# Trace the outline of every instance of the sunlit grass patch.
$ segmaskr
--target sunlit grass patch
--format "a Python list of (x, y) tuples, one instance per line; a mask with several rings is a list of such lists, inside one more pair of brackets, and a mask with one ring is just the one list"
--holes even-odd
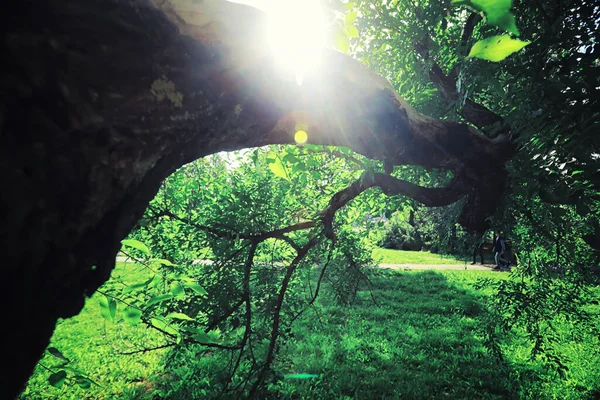
[[(52, 371), (56, 372), (58, 366), (63, 361), (47, 352), (41, 360), (21, 397), (25, 399), (80, 399), (129, 398), (129, 394), (145, 392), (152, 389), (149, 379), (161, 373), (161, 361), (164, 351), (158, 351), (128, 355), (121, 354), (145, 347), (151, 347), (161, 342), (160, 335), (142, 325), (133, 326), (125, 323), (114, 324), (101, 317), (99, 302), (102, 295), (98, 293), (88, 299), (82, 311), (75, 317), (59, 321), (51, 341), (51, 346), (58, 349), (64, 356), (70, 360), (69, 367), (79, 371), (69, 370), (67, 376), (71, 377), (79, 373), (91, 379), (94, 383), (88, 388), (82, 388), (69, 377), (61, 387), (53, 387), (47, 382)], [(105, 285), (123, 286), (123, 284), (136, 282), (148, 278), (148, 271), (133, 263), (118, 263), (111, 278)], [(117, 306), (119, 310), (124, 307), (120, 302)]]
[[(530, 360), (529, 343), (520, 336), (506, 335), (504, 342), (506, 359), (501, 363), (486, 349), (482, 332), (486, 316), (485, 299), (491, 292), (474, 287), (479, 278), (507, 279), (509, 275), (483, 271), (396, 271), (379, 269), (372, 272), (373, 293), (365, 288), (359, 292), (354, 303), (348, 306), (338, 305), (324, 287), (323, 296), (294, 324), (293, 335), (287, 342), (283, 342), (274, 367), (274, 375), (263, 394), (265, 398), (323, 398), (422, 398), (443, 399), (566, 398), (571, 399), (592, 398), (599, 385), (595, 380), (600, 372), (600, 358), (596, 349), (598, 338), (585, 336), (582, 341), (572, 337), (566, 325), (558, 325), (561, 342), (557, 344), (562, 354), (568, 358), (569, 376), (567, 380), (556, 379), (540, 360)], [(50, 372), (42, 367), (37, 368), (23, 395), (22, 399), (84, 399), (221, 398), (212, 388), (229, 376), (224, 372), (230, 359), (226, 353), (183, 348), (181, 362), (164, 369), (166, 350), (129, 355), (121, 354), (135, 345), (159, 344), (160, 338), (144, 327), (110, 323), (100, 316), (99, 295), (90, 298), (79, 316), (59, 323), (51, 343), (97, 384), (85, 389), (67, 381), (60, 389), (50, 386), (47, 381)], [(148, 272), (132, 263), (120, 263), (106, 286), (121, 285), (145, 279)], [(41, 362), (50, 369), (60, 361), (48, 353)]]
[(381, 260), (378, 262), (385, 264), (426, 264), (433, 265), (446, 264), (461, 265), (465, 262), (446, 255), (434, 254), (424, 251), (409, 251), (375, 248), (373, 251), (373, 259), (376, 261)]

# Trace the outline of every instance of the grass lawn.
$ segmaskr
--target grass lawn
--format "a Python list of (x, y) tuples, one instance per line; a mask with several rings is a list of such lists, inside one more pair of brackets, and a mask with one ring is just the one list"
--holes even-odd
[(340, 307), (324, 297), (312, 315), (308, 315), (295, 327), (296, 339), (288, 343), (278, 365), (281, 373), (313, 373), (321, 376), (313, 381), (295, 382), (283, 379), (276, 384), (277, 395), (273, 398), (374, 399), (493, 399), (519, 398), (542, 399), (585, 399), (599, 395), (600, 358), (598, 338), (588, 337), (582, 342), (570, 336), (568, 326), (557, 326), (564, 334), (565, 341), (559, 345), (561, 354), (569, 359), (570, 376), (567, 380), (560, 380), (541, 363), (528, 359), (529, 346), (516, 338), (505, 342), (508, 358), (500, 363), (484, 348), (481, 326), (485, 311), (480, 304), (484, 293), (474, 290), (473, 285), (479, 277), (507, 278), (487, 271), (384, 271), (374, 281), (374, 295), (379, 305), (374, 305), (367, 291), (361, 292), (357, 304), (352, 307)]
[[(59, 321), (51, 341), (51, 346), (57, 348), (66, 357), (71, 360), (70, 367), (79, 370), (96, 382), (88, 389), (82, 389), (76, 383), (67, 381), (59, 388), (52, 387), (47, 380), (51, 373), (48, 369), (56, 371), (54, 367), (60, 364), (61, 360), (47, 353), (40, 362), (21, 397), (21, 399), (120, 399), (130, 398), (129, 393), (153, 375), (160, 372), (160, 362), (165, 352), (157, 351), (136, 355), (126, 356), (120, 354), (145, 346), (150, 347), (162, 343), (162, 338), (153, 330), (148, 330), (141, 325), (135, 326), (123, 323), (115, 324), (104, 319), (100, 313), (99, 299), (103, 296), (97, 293), (88, 299), (81, 313), (73, 318)], [(148, 272), (133, 263), (118, 263), (111, 278), (100, 290), (109, 286), (121, 286), (125, 283), (138, 282), (148, 276)], [(118, 302), (117, 307), (120, 309), (124, 306)]]
[[(485, 314), (481, 300), (490, 293), (475, 290), (473, 286), (480, 276), (506, 280), (508, 275), (482, 271), (399, 271), (379, 270), (373, 278), (375, 305), (368, 290), (361, 291), (352, 306), (338, 306), (326, 292), (295, 324), (293, 338), (283, 345), (274, 367), (276, 375), (262, 398), (285, 399), (493, 399), (519, 398), (540, 399), (591, 399), (600, 397), (600, 370), (599, 339), (593, 337), (575, 338), (570, 335), (567, 325), (556, 326), (564, 334), (557, 348), (568, 358), (569, 376), (561, 381), (538, 361), (531, 361), (527, 355), (528, 344), (516, 337), (506, 337), (507, 359), (500, 363), (485, 349), (481, 329)], [(85, 390), (67, 382), (60, 388), (51, 387), (47, 382), (50, 372), (38, 366), (21, 399), (153, 399), (153, 388), (161, 382), (172, 380), (178, 389), (168, 398), (186, 399), (210, 397), (189, 397), (189, 393), (212, 393), (209, 374), (219, 370), (219, 362), (211, 351), (196, 361), (191, 359), (173, 370), (163, 371), (161, 361), (166, 353), (161, 351), (122, 356), (136, 344), (158, 344), (161, 340), (140, 326), (120, 324), (119, 328), (101, 318), (96, 294), (87, 303), (81, 315), (59, 323), (51, 344), (99, 384)], [(119, 281), (139, 281), (143, 273), (132, 263), (120, 263), (107, 285), (120, 285)], [(284, 374), (315, 373), (319, 378), (302, 380), (284, 379)], [(47, 354), (41, 362), (49, 368), (61, 361)]]
[(427, 264), (431, 265), (436, 264), (458, 264), (463, 265), (464, 261), (458, 260), (452, 256), (436, 254), (424, 251), (408, 251), (379, 248), (375, 248), (373, 251), (373, 260), (386, 264)]

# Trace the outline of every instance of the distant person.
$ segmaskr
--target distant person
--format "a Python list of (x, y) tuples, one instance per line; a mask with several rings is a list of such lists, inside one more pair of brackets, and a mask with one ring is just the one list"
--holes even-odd
[(496, 267), (492, 269), (497, 271), (507, 267), (507, 270), (510, 266), (510, 261), (503, 258), (505, 251), (505, 241), (501, 237), (501, 233), (498, 229), (495, 232), (493, 244), (493, 250), (495, 254)]

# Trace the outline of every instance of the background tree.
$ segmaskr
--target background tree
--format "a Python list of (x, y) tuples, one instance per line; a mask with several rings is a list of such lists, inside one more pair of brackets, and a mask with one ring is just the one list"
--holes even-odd
[[(522, 268), (514, 280), (496, 286), (499, 295), (492, 309), (497, 311), (496, 321), (502, 321), (501, 331), (520, 326), (529, 332), (535, 354), (547, 350), (546, 358), (563, 373), (563, 363), (552, 354), (552, 315), (577, 315), (579, 304), (593, 301), (587, 296), (584, 282), (589, 281), (592, 267), (598, 263), (598, 189), (596, 179), (598, 164), (598, 81), (597, 24), (600, 10), (594, 2), (550, 2), (527, 1), (515, 3), (513, 9), (520, 37), (532, 41), (525, 49), (496, 64), (466, 56), (475, 46), (475, 42), (501, 31), (504, 23), (494, 26), (488, 13), (481, 9), (483, 2), (454, 2), (468, 7), (471, 12), (451, 12), (451, 2), (439, 1), (423, 2), (401, 1), (378, 3), (365, 1), (354, 3), (358, 10), (359, 41), (352, 48), (356, 56), (384, 76), (419, 109), (432, 115), (473, 124), (491, 138), (509, 134), (516, 144), (516, 155), (508, 164), (508, 190), (504, 193), (498, 184), (498, 196), (504, 197), (499, 211), (491, 220), (493, 225), (510, 236)], [(456, 217), (448, 212), (433, 231), (446, 232)], [(544, 294), (550, 292), (558, 296), (552, 298)]]

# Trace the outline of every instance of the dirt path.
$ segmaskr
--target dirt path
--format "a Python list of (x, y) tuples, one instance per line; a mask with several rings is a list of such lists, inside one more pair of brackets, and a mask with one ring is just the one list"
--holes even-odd
[[(472, 265), (470, 264), (436, 264), (390, 264), (382, 263), (378, 265), (380, 268), (400, 270), (480, 270), (489, 271), (495, 266), (490, 264), (483, 265), (479, 264)], [(118, 256), (116, 260), (118, 262), (126, 262), (131, 261), (126, 257)], [(212, 262), (208, 260), (198, 260), (197, 264), (211, 264)]]
[(400, 270), (404, 269), (415, 270), (481, 270), (490, 271), (495, 265), (483, 265), (477, 264), (473, 265), (469, 264), (415, 264), (385, 264), (383, 263), (378, 265), (381, 268), (393, 269)]

